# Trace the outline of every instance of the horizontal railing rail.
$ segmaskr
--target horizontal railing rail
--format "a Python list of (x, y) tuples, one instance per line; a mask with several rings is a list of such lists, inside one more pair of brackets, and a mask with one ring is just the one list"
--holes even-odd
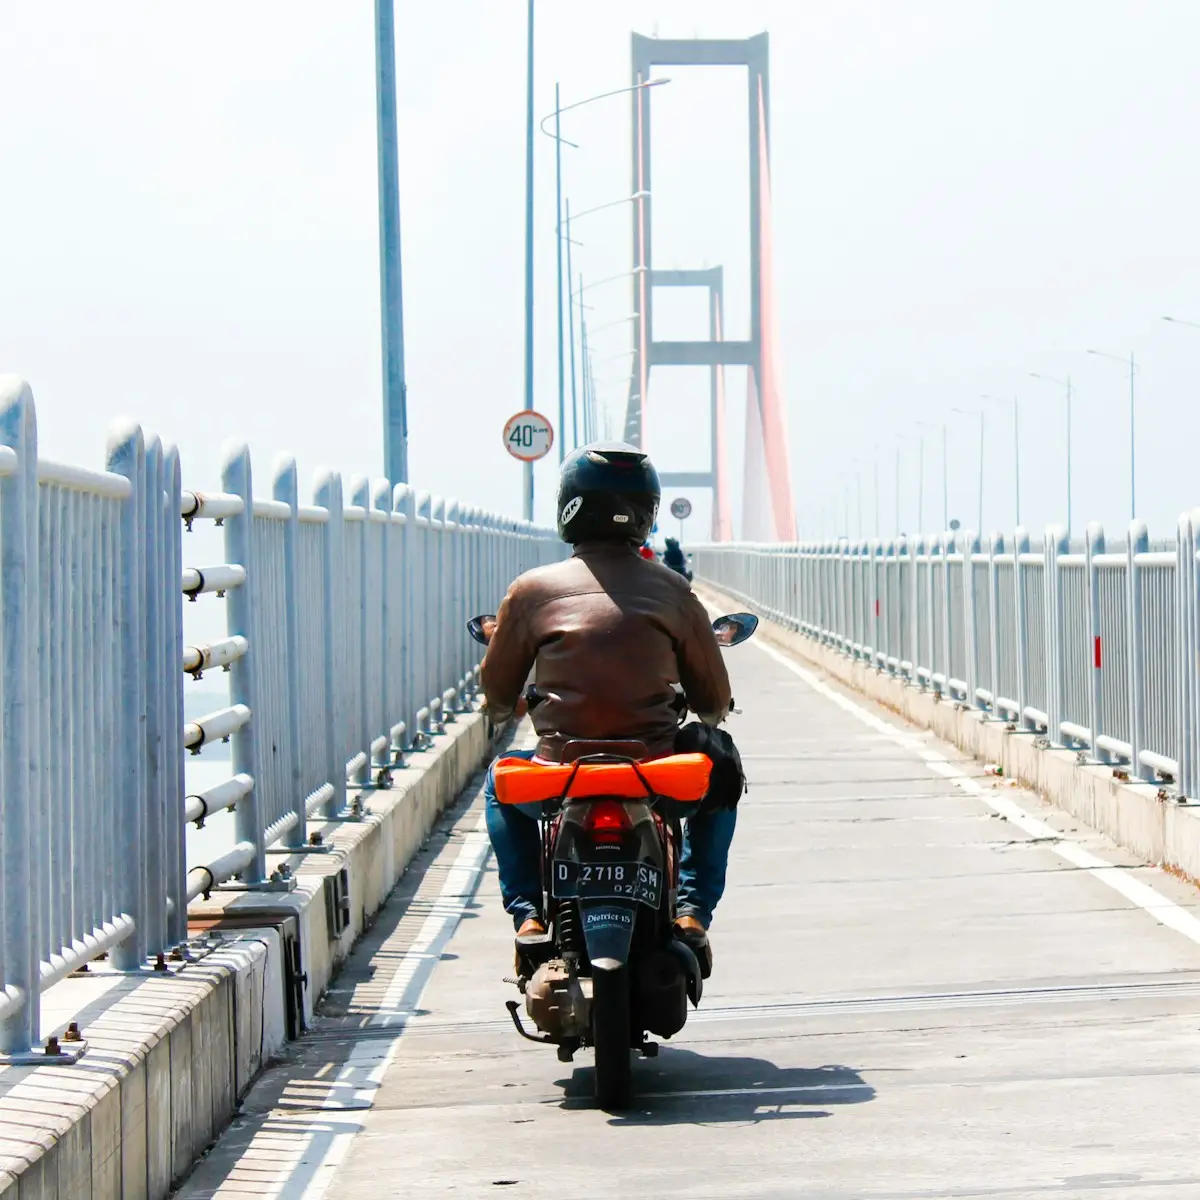
[[(102, 953), (117, 969), (134, 972), (164, 965), (167, 951), (187, 939), (187, 903), (234, 879), (238, 887), (291, 887), (286, 870), (268, 870), (267, 850), (311, 848), (306, 827), (310, 820), (357, 816), (361, 791), (390, 785), (392, 774), (473, 703), (479, 663), (464, 625), (478, 611), (493, 611), (512, 577), (565, 553), (553, 532), (382, 481), (352, 480), (344, 497), (341, 476), (320, 471), (309, 503), (302, 503), (293, 459), (276, 460), (268, 496), (255, 493), (250, 453), (240, 444), (228, 447), (219, 491), (184, 490), (178, 453), (127, 424), (111, 436), (104, 471), (39, 460), (33, 396), (23, 380), (0, 379), (0, 646), (3, 705), (0, 720), (0, 1055), (19, 1062), (40, 1040), (40, 993)], [(228, 673), (228, 703), (185, 719), (184, 682), (214, 670)], [(185, 566), (186, 533), (210, 522), (221, 529), (224, 562)], [(202, 788), (186, 788), (185, 757), (230, 742), (229, 777), (214, 766)], [(228, 840), (190, 861), (188, 829), (229, 810)], [(204, 637), (185, 638), (185, 612), (207, 626)], [(213, 637), (212, 604), (224, 606), (224, 633)]]
[(925, 537), (771, 545), (723, 544), (698, 547), (692, 554), (695, 575), (760, 610), (769, 618), (871, 666), (1045, 737), (1048, 744), (1077, 748), (1095, 762), (1113, 763), (1134, 781), (1160, 786), (1181, 798), (1197, 797), (1200, 754), (1200, 605), (1196, 591), (1200, 522), (1199, 509), (1180, 518), (1176, 539), (1151, 542), (1143, 522), (1132, 522), (1124, 541), (1109, 548), (1101, 525), (1090, 525), (1083, 540), (1072, 543), (1064, 529), (1052, 527), (1038, 544), (1021, 528), (1010, 539), (999, 532), (986, 541), (973, 532)]

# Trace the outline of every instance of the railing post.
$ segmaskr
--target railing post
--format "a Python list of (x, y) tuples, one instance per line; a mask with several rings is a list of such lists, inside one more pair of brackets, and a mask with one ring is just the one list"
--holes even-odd
[(380, 773), (380, 780), (390, 780), (390, 770), (396, 763), (394, 727), (398, 724), (398, 666), (390, 656), (390, 628), (393, 610), (397, 602), (392, 590), (391, 558), (394, 551), (391, 520), (392, 486), (387, 479), (379, 478), (371, 486), (370, 511), (384, 516), (380, 523), (379, 575), (379, 595), (375, 627), (381, 668), (376, 699), (379, 705), (380, 729), (367, 731), (369, 738), (386, 737), (386, 745), (378, 758), (373, 760), (373, 765)]
[(462, 626), (458, 617), (462, 610), (465, 568), (463, 520), (465, 512), (455, 499), (447, 499), (445, 509), (445, 536), (446, 540), (445, 569), (447, 578), (444, 592), (445, 610), (442, 614), (442, 624), (445, 634), (447, 646), (444, 683), (455, 690), (455, 705), (448, 715), (452, 721), (457, 711), (462, 711), (466, 681), (463, 655), (462, 638), (455, 634)]
[(145, 855), (146, 761), (147, 744), (144, 718), (146, 693), (143, 629), (143, 603), (145, 579), (145, 538), (143, 496), (145, 484), (145, 451), (141, 428), (126, 425), (110, 433), (106, 469), (130, 479), (131, 493), (121, 512), (118, 620), (121, 749), (123, 787), (118, 802), (116, 824), (128, 853), (129, 869), (115, 882), (114, 895), (120, 908), (135, 921), (135, 932), (111, 952), (110, 961), (120, 971), (134, 971), (141, 967), (145, 958), (142, 867)]
[(38, 506), (36, 421), (32, 394), (27, 384), (11, 379), (0, 380), (0, 444), (16, 452), (18, 463), (15, 473), (0, 476), (0, 604), (3, 614), (0, 645), (3, 666), (0, 771), (0, 820), (3, 824), (0, 852), (0, 988), (17, 998), (16, 1010), (0, 1020), (0, 1054), (27, 1054), (40, 1036), (38, 927), (40, 889), (33, 889), (37, 781), (32, 714), (37, 705), (36, 638), (33, 633), (37, 610), (35, 589), (38, 576)]
[(880, 563), (880, 540), (873, 538), (866, 545), (866, 575), (869, 579), (870, 595), (871, 647), (870, 660), (869, 665), (876, 668), (880, 665), (880, 608), (882, 607), (880, 597), (880, 575), (877, 570)]
[(435, 686), (432, 682), (431, 664), (434, 660), (429, 619), (429, 580), (434, 569), (433, 553), (432, 498), (426, 491), (416, 495), (415, 544), (412, 599), (415, 625), (414, 658), (418, 690), (417, 695), (418, 712), (422, 715), (418, 723), (418, 731), (422, 745), (432, 735), (434, 725), (432, 704)]
[(975, 556), (980, 553), (980, 537), (976, 531), (968, 531), (964, 539), (963, 558), (963, 618), (965, 625), (966, 667), (966, 703), (971, 707), (979, 707), (979, 652), (977, 622), (977, 601), (975, 583)]
[(253, 533), (254, 505), (250, 452), (245, 444), (230, 444), (225, 447), (222, 481), (225, 493), (236, 495), (242, 500), (242, 511), (224, 520), (224, 539), (226, 562), (244, 567), (245, 583), (229, 591), (226, 601), (228, 634), (247, 638), (247, 653), (231, 663), (230, 694), (232, 704), (245, 704), (251, 712), (250, 720), (232, 735), (232, 765), (234, 774), (246, 774), (255, 781), (249, 793), (239, 801), (235, 810), (237, 839), (254, 845), (255, 855), (240, 876), (245, 884), (258, 884), (266, 879), (264, 835), (259, 803), (258, 744), (260, 719), (257, 625), (259, 581), (256, 570)]
[(934, 624), (934, 607), (933, 603), (934, 585), (933, 563), (935, 553), (940, 543), (940, 539), (931, 537), (928, 541), (925, 558), (925, 585), (922, 589), (926, 621), (929, 685), (936, 695), (941, 694), (934, 678), (936, 671), (936, 634)]
[(876, 568), (877, 588), (878, 619), (880, 631), (878, 650), (878, 669), (882, 672), (892, 673), (890, 662), (894, 657), (894, 648), (892, 640), (893, 626), (892, 566), (894, 559), (895, 544), (890, 538), (881, 540), (880, 545), (880, 557)]
[(1135, 520), (1130, 523), (1127, 540), (1127, 561), (1126, 576), (1127, 598), (1127, 633), (1131, 729), (1131, 756), (1130, 773), (1133, 778), (1153, 781), (1156, 773), (1142, 764), (1141, 753), (1146, 747), (1146, 686), (1144, 645), (1145, 629), (1143, 614), (1141, 579), (1142, 570), (1137, 557), (1149, 551), (1148, 531), (1143, 521)]
[(343, 752), (347, 742), (346, 731), (348, 717), (344, 701), (342, 649), (344, 638), (344, 507), (340, 474), (324, 470), (319, 472), (314, 483), (314, 503), (327, 511), (322, 562), (322, 612), (325, 631), (324, 664), (326, 702), (325, 741), (326, 776), (333, 790), (322, 815), (332, 819), (347, 808), (347, 755)]
[(1089, 599), (1089, 622), (1092, 645), (1092, 669), (1090, 675), (1089, 705), (1090, 746), (1093, 757), (1098, 761), (1107, 761), (1108, 755), (1101, 751), (1098, 740), (1102, 733), (1103, 711), (1102, 670), (1103, 656), (1100, 603), (1099, 569), (1094, 559), (1105, 552), (1105, 539), (1102, 525), (1094, 522), (1088, 525), (1085, 558)]
[(1025, 580), (1025, 568), (1021, 557), (1030, 552), (1030, 541), (1027, 531), (1022, 527), (1018, 527), (1015, 532), (1013, 555), (1014, 581), (1014, 607), (1016, 631), (1017, 666), (1017, 698), (1018, 710), (1016, 722), (1018, 729), (1025, 729), (1029, 724), (1026, 712), (1028, 701), (1028, 676), (1029, 670), (1027, 609), (1024, 586)]
[[(370, 651), (367, 613), (371, 602), (369, 596), (369, 561), (370, 484), (366, 476), (358, 475), (350, 480), (350, 505), (361, 510), (362, 518), (356, 525), (359, 548), (358, 565), (358, 584), (359, 606), (357, 611), (343, 614), (353, 632), (350, 650), (352, 669), (357, 677), (350, 726), (353, 738), (352, 747), (354, 760), (361, 764), (347, 781), (349, 785), (361, 787), (370, 782), (371, 774), (371, 735), (368, 728)], [(345, 537), (355, 536), (354, 531), (344, 533)]]
[[(141, 947), (145, 957), (154, 957), (166, 950), (167, 845), (165, 839), (170, 773), (162, 757), (166, 697), (163, 693), (165, 660), (163, 629), (166, 618), (161, 587), (166, 550), (163, 525), (162, 447), (160, 439), (154, 435), (145, 446), (144, 487), (139, 498), (143, 521), (142, 667), (145, 691), (144, 721), (146, 742), (145, 771), (144, 850), (140, 872), (143, 891)], [(171, 681), (177, 689), (182, 683), (182, 675), (173, 662)], [(176, 812), (183, 799), (176, 799)]]
[(287, 688), (287, 714), (290, 744), (286, 769), (288, 792), (297, 821), (284, 835), (285, 845), (292, 849), (304, 845), (306, 838), (307, 811), (302, 772), (300, 705), (299, 591), (297, 557), (299, 492), (296, 462), (292, 456), (284, 454), (277, 457), (274, 463), (272, 493), (273, 499), (289, 506), (290, 514), (283, 529), (283, 553), (285, 642), (287, 660), (283, 672)]
[(1062, 577), (1059, 556), (1070, 553), (1069, 533), (1064, 527), (1058, 526), (1047, 529), (1044, 552), (1044, 585), (1047, 650), (1045, 669), (1047, 673), (1047, 738), (1051, 744), (1062, 744), (1062, 722), (1064, 718), (1066, 685), (1065, 620)]
[(1178, 712), (1177, 720), (1180, 776), (1178, 783), (1180, 798), (1195, 799), (1197, 795), (1197, 751), (1199, 738), (1197, 703), (1198, 675), (1200, 671), (1200, 648), (1197, 635), (1197, 597), (1196, 526), (1200, 511), (1181, 514), (1177, 524), (1176, 569), (1176, 656)]
[(1002, 534), (994, 533), (990, 540), (991, 546), (989, 563), (990, 615), (992, 698), (990, 707), (991, 715), (998, 719), (1000, 715), (999, 699), (1000, 695), (1000, 643), (999, 630), (1000, 608), (999, 599), (1000, 595), (999, 568), (995, 558), (1004, 553), (1004, 539)]
[(942, 534), (941, 543), (942, 573), (942, 626), (944, 693), (947, 698), (953, 698), (952, 641), (953, 616), (951, 608), (951, 598), (952, 592), (950, 576), (950, 555), (955, 551), (955, 536), (951, 530)]
[(436, 495), (432, 498), (430, 529), (433, 540), (433, 571), (428, 590), (430, 634), (434, 651), (433, 658), (432, 694), (434, 702), (433, 710), (436, 714), (435, 731), (440, 734), (445, 732), (446, 713), (443, 696), (447, 683), (445, 623), (445, 599), (448, 591), (446, 578), (447, 566), (447, 544), (446, 501), (444, 497)]
[(396, 663), (401, 683), (401, 718), (405, 726), (407, 746), (399, 747), (401, 751), (414, 745), (417, 731), (416, 716), (417, 709), (413, 655), (414, 638), (413, 605), (414, 551), (416, 533), (414, 493), (407, 484), (398, 484), (393, 488), (392, 511), (401, 515), (399, 544), (400, 566), (400, 591), (390, 612), (390, 621), (397, 635), (389, 644), (389, 658)]
[(169, 530), (170, 564), (166, 569), (172, 597), (169, 628), (166, 634), (168, 652), (167, 669), (174, 681), (173, 693), (174, 709), (170, 716), (164, 741), (164, 759), (173, 775), (173, 785), (167, 794), (171, 797), (167, 830), (169, 862), (167, 880), (167, 896), (171, 903), (168, 919), (168, 941), (176, 946), (187, 939), (186, 865), (186, 834), (183, 805), (186, 788), (183, 730), (185, 719), (183, 679), (178, 658), (183, 642), (183, 599), (179, 586), (183, 571), (181, 504), (181, 467), (177, 448), (169, 446), (165, 455), (164, 468), (166, 495), (165, 527)]

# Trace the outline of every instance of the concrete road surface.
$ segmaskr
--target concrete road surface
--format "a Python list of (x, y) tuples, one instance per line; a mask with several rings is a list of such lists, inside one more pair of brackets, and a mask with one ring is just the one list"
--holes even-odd
[(637, 1110), (613, 1117), (592, 1108), (590, 1054), (563, 1066), (551, 1050), (518, 1040), (504, 1011), (512, 945), (482, 827), (476, 786), (447, 819), (327, 998), (318, 1028), (250, 1095), (242, 1116), (182, 1190), (183, 1197), (392, 1198), (515, 1196), (544, 1198), (779, 1197), (898, 1200), (951, 1197), (1182, 1200), (1200, 1197), (1200, 893), (1135, 861), (1071, 819), (991, 777), (951, 748), (826, 684), (778, 653), (751, 643), (727, 654), (743, 715), (732, 721), (752, 785), (741, 807), (727, 893), (713, 928), (716, 968), (701, 1009), (658, 1058), (636, 1064)]

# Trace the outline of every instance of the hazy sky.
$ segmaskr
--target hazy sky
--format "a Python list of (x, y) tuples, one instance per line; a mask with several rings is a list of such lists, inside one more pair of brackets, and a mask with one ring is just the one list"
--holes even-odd
[[(557, 78), (566, 103), (628, 82), (630, 30), (667, 36), (772, 34), (773, 180), (783, 378), (802, 531), (839, 526), (855, 460), (862, 462), (866, 532), (874, 532), (873, 465), (879, 446), (883, 532), (894, 530), (896, 436), (904, 435), (902, 526), (916, 526), (916, 422), (950, 422), (952, 516), (976, 523), (978, 423), (950, 409), (978, 407), (981, 393), (1021, 397), (1022, 517), (1033, 528), (1064, 515), (1062, 396), (1027, 373), (1071, 374), (1077, 386), (1075, 524), (1098, 516), (1118, 535), (1128, 517), (1128, 387), (1119, 365), (1087, 357), (1088, 348), (1138, 356), (1139, 511), (1160, 534), (1199, 496), (1192, 454), (1200, 433), (1200, 331), (1161, 322), (1167, 314), (1200, 322), (1200, 180), (1190, 134), (1200, 125), (1200, 6), (1191, 0), (647, 0), (585, 4), (539, 0), (536, 111), (550, 112)], [(0, 368), (33, 383), (46, 455), (99, 464), (108, 420), (126, 413), (180, 445), (188, 485), (214, 487), (226, 436), (250, 440), (263, 483), (276, 450), (294, 450), (307, 477), (318, 464), (377, 474), (381, 466), (372, 4), (258, 0), (185, 6), (154, 0), (58, 0), (56, 4), (0, 0)], [(412, 474), (420, 486), (513, 511), (519, 504), (519, 470), (501, 451), (500, 424), (521, 405), (525, 5), (518, 0), (397, 1), (401, 173)], [(726, 264), (733, 326), (745, 316), (745, 92), (735, 70), (679, 71), (654, 94), (656, 267)], [(570, 115), (567, 188), (576, 210), (629, 194), (629, 104), (622, 97)], [(681, 372), (654, 377), (649, 446), (666, 467), (690, 466), (707, 455), (704, 383)], [(553, 142), (539, 137), (537, 171), (537, 406), (555, 411)], [(594, 280), (629, 268), (629, 214), (621, 207), (579, 223), (578, 268)], [(985, 525), (1013, 525), (1011, 415), (991, 406)], [(620, 323), (596, 338), (604, 398), (621, 408), (630, 336)], [(927, 434), (925, 525), (941, 524), (940, 432)], [(619, 282), (589, 294), (594, 327), (632, 312), (630, 288)], [(698, 331), (695, 308), (662, 306), (659, 333)], [(548, 499), (554, 463), (539, 471), (539, 501)]]

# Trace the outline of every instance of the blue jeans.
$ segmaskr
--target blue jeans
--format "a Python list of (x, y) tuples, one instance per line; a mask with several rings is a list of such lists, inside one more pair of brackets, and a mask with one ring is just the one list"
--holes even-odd
[[(493, 765), (488, 770), (484, 789), (486, 824), (496, 860), (503, 903), (517, 928), (529, 917), (541, 917), (542, 893), (539, 826), (540, 804), (502, 805), (497, 800)], [(708, 927), (725, 888), (728, 855), (736, 824), (736, 810), (721, 809), (698, 814), (687, 821), (680, 862), (680, 882), (677, 915), (692, 914)], [(508, 752), (505, 757), (533, 758), (534, 751)]]

